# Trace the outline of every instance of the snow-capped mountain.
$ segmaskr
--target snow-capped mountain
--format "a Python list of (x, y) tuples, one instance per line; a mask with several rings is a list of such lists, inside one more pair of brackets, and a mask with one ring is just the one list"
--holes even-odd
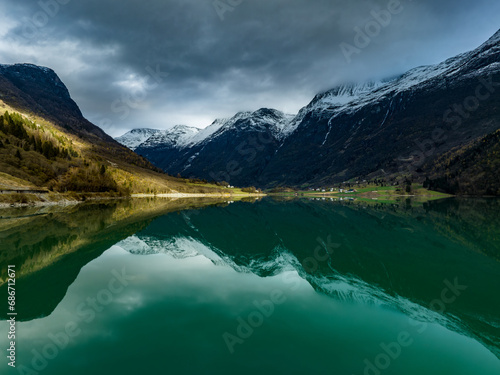
[(191, 138), (197, 134), (200, 130), (199, 128), (191, 127), (183, 125), (176, 125), (170, 129), (161, 131), (158, 131), (139, 145), (137, 147), (146, 148), (154, 148), (158, 147), (169, 148), (181, 148), (185, 146), (189, 142)]
[(231, 118), (216, 119), (212, 124), (205, 128), (200, 130), (198, 134), (194, 135), (188, 144), (191, 146), (198, 144), (211, 137), (231, 127), (237, 121), (244, 118), (248, 117), (252, 112), (240, 112)]
[[(342, 113), (348, 112), (352, 113), (370, 104), (382, 101), (388, 97), (414, 90), (418, 90), (428, 87), (446, 87), (448, 80), (455, 79), (468, 68), (473, 68), (479, 58), (488, 61), (488, 57), (494, 57), (499, 52), (500, 30), (485, 43), (475, 50), (455, 56), (437, 65), (421, 66), (413, 69), (399, 76), (383, 81), (341, 85), (318, 95), (312, 100), (310, 104), (302, 109), (289, 127), (288, 132), (293, 132), (307, 114), (316, 111), (333, 111), (332, 116), (338, 116)], [(487, 63), (482, 68), (483, 73), (498, 71), (500, 67), (498, 59), (493, 58), (491, 64)], [(473, 70), (472, 75), (481, 73), (480, 71)]]
[(134, 129), (126, 133), (119, 137), (115, 138), (115, 140), (134, 151), (140, 144), (141, 144), (147, 140), (147, 139), (161, 131), (156, 129), (142, 128)]
[(275, 181), (290, 185), (301, 185), (305, 183), (329, 183), (348, 180), (355, 177), (378, 176), (404, 172), (425, 174), (425, 168), (440, 154), (497, 130), (500, 126), (500, 91), (497, 87), (500, 80), (500, 31), (475, 50), (455, 56), (437, 65), (418, 67), (395, 78), (384, 81), (358, 85), (343, 85), (318, 95), (308, 104), (287, 127), (288, 135), (262, 174), (261, 181), (265, 185)]
[(240, 112), (228, 119), (217, 119), (212, 124), (195, 135), (186, 145), (191, 146), (198, 144), (210, 138), (215, 138), (227, 131), (233, 130), (237, 127), (237, 130), (264, 129), (268, 129), (274, 134), (276, 138), (282, 138), (288, 125), (295, 116), (273, 109), (263, 108), (253, 112)]
[(240, 112), (231, 118), (221, 119), (216, 119), (212, 124), (207, 127), (202, 129), (181, 125), (177, 125), (167, 130), (161, 130), (144, 128), (134, 129), (121, 136), (116, 138), (118, 142), (134, 150), (140, 147), (143, 149), (163, 147), (168, 148), (172, 147), (181, 149), (195, 146), (207, 140), (215, 139), (225, 132), (234, 130), (236, 126), (238, 130), (248, 130), (252, 128), (259, 129), (268, 128), (278, 140), (285, 137), (287, 127), (296, 115), (289, 115), (273, 109), (261, 109), (254, 112)]
[(436, 65), (418, 67), (394, 78), (375, 82), (340, 85), (318, 95), (294, 117), (272, 109), (263, 109), (253, 112), (241, 112), (229, 119), (219, 119), (203, 130), (183, 133), (178, 141), (176, 133), (158, 134), (138, 147), (136, 151), (167, 172), (215, 180), (224, 180), (236, 185), (253, 184), (261, 186), (272, 186), (277, 184), (300, 185), (311, 183), (329, 183), (348, 180), (355, 177), (386, 175), (408, 169), (403, 161), (410, 162), (410, 171), (423, 168), (436, 157), (451, 149), (493, 132), (500, 127), (500, 91), (498, 87), (500, 80), (500, 31), (477, 49), (456, 56)]
[[(265, 165), (275, 152), (287, 126), (294, 117), (273, 109), (267, 109), (263, 108), (253, 112), (240, 112), (228, 119), (218, 119), (205, 129), (200, 130), (186, 127), (180, 128), (176, 127), (164, 133), (155, 134), (137, 148), (136, 152), (150, 160), (156, 165), (172, 174), (180, 174), (187, 177), (199, 177), (213, 180), (238, 181), (245, 184), (252, 184), (252, 179), (257, 178), (262, 171)], [(245, 168), (245, 172), (238, 177), (239, 171)]]

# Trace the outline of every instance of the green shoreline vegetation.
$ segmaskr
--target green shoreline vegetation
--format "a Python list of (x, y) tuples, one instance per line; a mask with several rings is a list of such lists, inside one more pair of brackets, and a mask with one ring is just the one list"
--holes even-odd
[(373, 201), (380, 203), (393, 203), (405, 199), (412, 199), (416, 201), (427, 201), (453, 197), (453, 195), (430, 190), (423, 187), (422, 185), (408, 182), (401, 185), (390, 186), (386, 186), (381, 182), (376, 183), (370, 182), (360, 184), (347, 183), (343, 184), (337, 184), (335, 188), (310, 188), (307, 190), (302, 189), (296, 190), (292, 188), (276, 188), (269, 191), (269, 195), (277, 195), (287, 197), (299, 197), (335, 199), (343, 200), (344, 199), (353, 199), (370, 202)]

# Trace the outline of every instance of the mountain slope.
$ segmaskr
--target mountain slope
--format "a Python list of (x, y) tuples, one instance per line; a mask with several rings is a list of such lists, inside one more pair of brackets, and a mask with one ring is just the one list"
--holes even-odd
[(67, 88), (52, 69), (31, 64), (16, 64), (12, 65), (0, 65), (0, 99), (13, 108), (28, 112), (53, 122), (76, 135), (93, 140), (100, 139), (110, 142), (112, 138), (103, 131), (85, 119), (77, 105), (71, 98)]
[(452, 194), (473, 195), (500, 195), (500, 130), (497, 131), (463, 146), (455, 148), (439, 157), (436, 161), (429, 166), (430, 172), (430, 177), (424, 182), (424, 186), (436, 190)]
[[(451, 149), (496, 130), (500, 127), (500, 91), (485, 81), (500, 82), (500, 30), (487, 42), (474, 51), (460, 55), (435, 66), (416, 68), (397, 78), (387, 82), (382, 82), (356, 90), (335, 89), (319, 95), (292, 121), (296, 128), (285, 141), (263, 173), (259, 182), (267, 185), (281, 183), (293, 185), (300, 185), (305, 183), (322, 184), (344, 181), (358, 177), (385, 176), (396, 173), (414, 173), (437, 156)], [(479, 89), (481, 98), (475, 98)]]
[(67, 89), (53, 70), (29, 64), (0, 65), (0, 190), (16, 190), (13, 181), (19, 186), (34, 188), (48, 188), (55, 191), (98, 192), (141, 193), (158, 192), (200, 192), (204, 190), (217, 193), (218, 188), (197, 188), (187, 184), (186, 181), (171, 177), (163, 173), (146, 160), (118, 143), (99, 128), (85, 119), (77, 105), (71, 98)]
[(153, 135), (161, 131), (160, 130), (154, 129), (144, 128), (139, 129), (134, 129), (126, 133), (119, 137), (115, 138), (116, 141), (128, 148), (134, 151), (138, 146), (144, 142)]
[(184, 136), (181, 142), (177, 141), (176, 134), (180, 131), (177, 127), (163, 134), (159, 133), (137, 147), (136, 152), (151, 161), (157, 166), (172, 174), (180, 173), (184, 177), (195, 177), (218, 181), (224, 181), (234, 185), (243, 186), (254, 185), (260, 175), (278, 147), (284, 129), (292, 118), (279, 111), (270, 109), (261, 109), (254, 112), (241, 112), (229, 119), (217, 120), (207, 128), (199, 131), (192, 131), (191, 136)]
[(157, 132), (151, 136), (145, 141), (138, 145), (138, 147), (145, 148), (154, 148), (160, 145), (169, 148), (181, 148), (190, 142), (191, 138), (195, 136), (199, 133), (200, 129), (194, 127), (190, 127), (183, 125), (177, 125), (170, 129)]
[[(146, 143), (137, 148), (137, 152), (170, 173), (227, 181), (231, 183), (271, 187), (281, 185), (299, 186), (326, 185), (356, 179), (382, 178), (389, 180), (412, 175), (413, 179), (422, 182), (433, 170), (433, 164), (442, 155), (500, 129), (500, 30), (491, 39), (473, 51), (461, 54), (436, 65), (415, 68), (400, 76), (384, 81), (342, 85), (318, 95), (293, 118), (268, 109), (266, 113), (239, 113), (231, 120), (218, 120), (192, 137), (192, 141), (173, 147), (169, 144), (162, 145), (160, 141)], [(256, 141), (258, 134), (269, 141), (264, 145)]]

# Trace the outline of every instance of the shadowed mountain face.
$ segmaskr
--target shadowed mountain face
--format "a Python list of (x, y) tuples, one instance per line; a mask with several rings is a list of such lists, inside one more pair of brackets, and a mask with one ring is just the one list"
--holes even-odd
[[(27, 273), (19, 275), (18, 290), (31, 305), (22, 305), (23, 318), (28, 319), (51, 314), (82, 267), (114, 244), (136, 255), (167, 254), (180, 258), (200, 255), (221, 266), (231, 267), (238, 272), (250, 272), (263, 277), (278, 275), (285, 271), (294, 270), (318, 292), (336, 299), (386, 305), (424, 321), (436, 322), (460, 333), (474, 337), (499, 356), (500, 299), (490, 293), (500, 287), (500, 248), (498, 242), (498, 202), (494, 200), (444, 200), (413, 207), (409, 201), (394, 205), (366, 206), (354, 203), (346, 204), (301, 200), (281, 203), (267, 199), (254, 204), (242, 203), (173, 212), (160, 217), (160, 212), (118, 220), (128, 206), (83, 207), (68, 215), (61, 214), (31, 218), (22, 225), (2, 230), (2, 243), (9, 247), (2, 250), (2, 264), (15, 263)], [(437, 314), (432, 311), (432, 302), (439, 299), (448, 282), (460, 285), (460, 296)], [(40, 224), (46, 229), (37, 237), (30, 236)], [(133, 212), (148, 212), (136, 205), (129, 209)], [(149, 208), (157, 206), (159, 201), (150, 201)]]
[[(246, 119), (235, 122), (230, 132), (209, 134), (200, 142), (186, 142), (181, 145), (145, 142), (135, 150), (169, 173), (180, 173), (185, 176), (228, 181), (236, 185), (254, 184), (260, 187), (270, 187), (278, 185), (300, 186), (304, 184), (322, 185), (346, 181), (355, 178), (392, 177), (403, 174), (414, 174), (417, 179), (422, 181), (434, 171), (436, 160), (450, 150), (467, 145), (480, 138), (493, 133), (500, 128), (500, 31), (485, 43), (473, 51), (456, 56), (438, 65), (418, 67), (395, 79), (358, 85), (344, 85), (318, 95), (293, 118), (283, 118), (277, 121), (275, 117), (255, 113)], [(479, 192), (468, 189), (461, 189), (472, 195)], [(263, 136), (268, 142), (258, 142)], [(470, 181), (464, 181), (465, 186), (470, 186)]]
[(484, 137), (475, 140), (465, 145), (457, 146), (450, 151), (440, 156), (426, 168), (431, 171), (430, 176), (424, 182), (424, 187), (453, 194), (460, 193), (465, 194), (490, 195), (488, 196), (500, 195), (500, 129), (495, 132), (491, 133)]
[(355, 101), (348, 105), (326, 107), (316, 104), (326, 100), (318, 97), (303, 114), (303, 119), (272, 160), (262, 176), (262, 181), (282, 181), (286, 184), (297, 185), (307, 182), (321, 183), (340, 182), (356, 177), (404, 172), (413, 172), (432, 163), (437, 156), (455, 147), (495, 131), (500, 127), (500, 47), (498, 41), (485, 45), (477, 50), (448, 62), (439, 75), (428, 79), (419, 78), (422, 82), (408, 88), (404, 86), (411, 80), (404, 76), (394, 82), (370, 92), (370, 100), (359, 103)]
[(213, 181), (225, 181), (233, 185), (244, 186), (255, 185), (279, 146), (281, 137), (282, 126), (289, 121), (289, 116), (275, 110), (263, 108), (252, 113), (248, 112), (239, 113), (229, 120), (217, 120), (208, 128), (192, 134), (181, 142), (177, 141), (177, 126), (162, 137), (154, 135), (135, 149), (137, 153), (145, 157), (159, 167), (171, 174), (179, 173), (186, 177), (198, 177)]
[(77, 105), (71, 98), (69, 92), (55, 72), (51, 69), (30, 64), (15, 64), (13, 65), (0, 65), (0, 99), (14, 108), (34, 114), (54, 122), (73, 134), (93, 140), (98, 139), (111, 143), (116, 143), (105, 132), (85, 119)]

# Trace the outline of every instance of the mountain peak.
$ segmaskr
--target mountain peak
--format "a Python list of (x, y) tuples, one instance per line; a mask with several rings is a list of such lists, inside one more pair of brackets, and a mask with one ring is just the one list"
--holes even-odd
[(28, 63), (19, 63), (15, 64), (0, 64), (0, 74), (12, 81), (19, 88), (24, 88), (28, 86), (44, 86), (46, 90), (49, 89), (58, 97), (66, 99), (70, 99), (70, 95), (68, 90), (55, 72), (49, 68)]
[(152, 133), (160, 131), (161, 130), (149, 128), (135, 128), (137, 129), (133, 129), (123, 135), (130, 133), (133, 134), (139, 134), (151, 132)]
[(0, 64), (0, 69), (29, 69), (41, 71), (46, 73), (55, 74), (56, 74), (53, 69), (44, 66), (40, 66), (30, 63), (17, 63), (13, 64)]
[(161, 130), (157, 131), (145, 140), (135, 147), (137, 148), (144, 147), (156, 147), (160, 146), (177, 147), (182, 147), (192, 139), (200, 130), (199, 128), (182, 125), (176, 125), (169, 129), (165, 130)]
[(0, 98), (7, 104), (17, 110), (26, 111), (45, 118), (81, 137), (96, 136), (102, 139), (111, 140), (111, 138), (100, 129), (86, 120), (83, 116), (78, 106), (72, 99), (68, 90), (53, 69), (26, 63), (0, 65)]
[(139, 128), (137, 129), (133, 129), (119, 137), (118, 136), (115, 140), (134, 151), (138, 146), (144, 142), (149, 138), (161, 130), (146, 128)]
[(278, 110), (270, 108), (260, 108), (252, 113), (252, 116), (266, 116), (283, 117), (284, 115), (284, 113)]
[(193, 132), (195, 133), (199, 131), (200, 130), (199, 128), (185, 125), (176, 125), (171, 128), (171, 129), (165, 131), (168, 132), (172, 133), (177, 132)]

